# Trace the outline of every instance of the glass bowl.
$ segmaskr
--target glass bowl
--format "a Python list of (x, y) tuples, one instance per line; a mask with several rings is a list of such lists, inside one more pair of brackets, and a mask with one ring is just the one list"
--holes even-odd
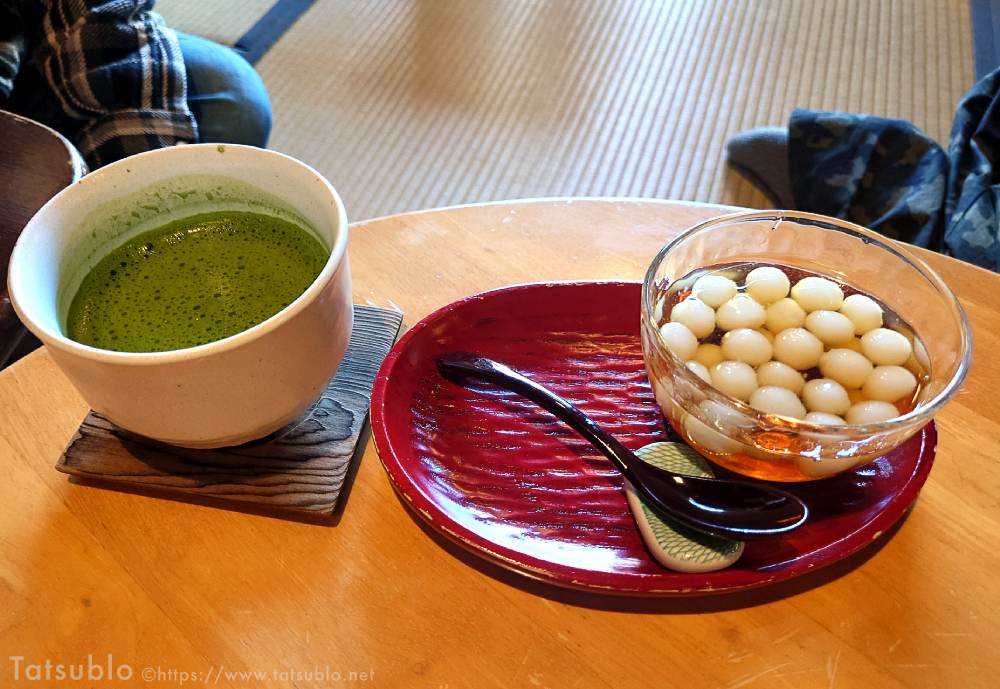
[[(710, 460), (737, 473), (766, 480), (801, 481), (820, 479), (852, 469), (889, 452), (922, 428), (959, 388), (970, 366), (972, 345), (968, 320), (958, 300), (937, 274), (905, 247), (863, 227), (825, 216), (789, 211), (752, 211), (717, 217), (691, 228), (663, 247), (649, 267), (643, 284), (641, 333), (646, 367), (656, 399), (667, 419), (689, 444)], [(789, 417), (763, 413), (707, 384), (665, 345), (659, 333), (667, 290), (672, 283), (701, 268), (737, 263), (780, 264), (824, 275), (875, 298), (902, 318), (917, 336), (913, 353), (927, 374), (917, 393), (913, 409), (894, 419), (865, 425), (821, 425)]]

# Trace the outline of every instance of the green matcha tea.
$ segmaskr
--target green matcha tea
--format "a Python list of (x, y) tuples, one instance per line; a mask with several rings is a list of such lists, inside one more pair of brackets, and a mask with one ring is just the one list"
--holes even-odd
[(314, 281), (329, 257), (329, 251), (311, 233), (291, 222), (267, 215), (249, 212), (221, 211), (188, 217), (136, 236), (101, 260), (84, 279), (70, 306), (67, 322), (68, 336), (81, 343), (104, 349), (131, 352), (156, 352), (195, 346), (228, 337), (266, 320), (293, 301)]

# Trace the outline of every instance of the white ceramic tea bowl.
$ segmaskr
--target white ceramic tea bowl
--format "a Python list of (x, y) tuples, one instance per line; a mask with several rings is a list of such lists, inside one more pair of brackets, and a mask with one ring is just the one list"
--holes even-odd
[[(201, 144), (150, 151), (101, 168), (56, 195), (28, 222), (13, 251), (8, 270), (9, 294), (19, 317), (47, 348), (51, 356), (93, 409), (125, 430), (169, 444), (197, 448), (236, 445), (266, 436), (294, 420), (319, 396), (344, 356), (353, 324), (350, 271), (346, 252), (348, 227), (344, 205), (330, 182), (310, 167), (284, 154), (248, 146)], [(86, 346), (67, 338), (65, 327), (69, 304), (86, 274), (106, 254), (135, 235), (179, 218), (212, 210), (249, 210), (283, 217), (311, 229), (332, 252), (322, 271), (304, 293), (275, 315), (257, 325), (225, 339), (185, 349), (152, 353), (123, 353)]]

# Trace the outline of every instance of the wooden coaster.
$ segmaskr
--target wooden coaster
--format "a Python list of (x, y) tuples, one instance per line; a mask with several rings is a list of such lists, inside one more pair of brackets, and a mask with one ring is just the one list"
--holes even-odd
[(372, 386), (378, 369), (398, 335), (402, 320), (401, 312), (356, 304), (354, 326), (346, 355), (321, 398), (300, 419), (268, 438), (241, 446), (209, 450), (197, 450), (174, 447), (127, 433), (93, 411), (88, 414), (56, 465), (57, 470), (78, 477), (122, 487), (147, 490), (166, 497), (200, 497), (270, 510), (274, 509), (312, 515), (331, 512), (336, 505), (368, 418)]

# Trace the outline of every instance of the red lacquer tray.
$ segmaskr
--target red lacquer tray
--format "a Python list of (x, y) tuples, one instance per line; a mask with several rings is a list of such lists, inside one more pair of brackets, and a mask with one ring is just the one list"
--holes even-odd
[(559, 283), (520, 285), (474, 296), (437, 310), (410, 329), (388, 354), (374, 384), (371, 414), (374, 441), (387, 473), (401, 496), (430, 526), (476, 553), (513, 570), (566, 587), (641, 595), (700, 595), (757, 587), (784, 580), (843, 559), (878, 538), (910, 508), (932, 465), (937, 434), (932, 423), (891, 454), (853, 472), (817, 482), (785, 485), (808, 503), (812, 516), (805, 526), (781, 540), (749, 543), (742, 558), (729, 569), (705, 574), (681, 574), (662, 569), (647, 552), (627, 506), (618, 472), (578, 436), (528, 401), (485, 385), (473, 392), (440, 379), (433, 364), (440, 353), (457, 350), (473, 351), (507, 363), (573, 401), (632, 449), (672, 437), (647, 385), (639, 336), (640, 283)]

